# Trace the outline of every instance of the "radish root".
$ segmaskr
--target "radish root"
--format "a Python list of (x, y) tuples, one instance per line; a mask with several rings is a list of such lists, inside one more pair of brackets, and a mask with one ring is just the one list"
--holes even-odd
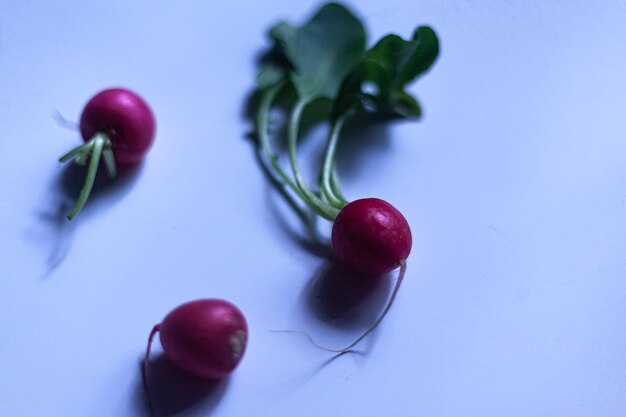
[(160, 324), (156, 324), (153, 328), (149, 336), (148, 342), (142, 368), (142, 374), (143, 384), (147, 399), (149, 414), (151, 417), (155, 417), (154, 409), (148, 383), (148, 373), (149, 359), (151, 348), (155, 334), (160, 331)]

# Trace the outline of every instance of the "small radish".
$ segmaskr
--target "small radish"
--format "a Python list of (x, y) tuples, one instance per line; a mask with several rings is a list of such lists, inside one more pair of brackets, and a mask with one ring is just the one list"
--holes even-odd
[(399, 267), (401, 262), (407, 258), (411, 250), (412, 238), (409, 226), (403, 215), (392, 205), (382, 200), (374, 198), (368, 198), (353, 201), (343, 207), (335, 219), (332, 230), (332, 245), (336, 254), (341, 261), (361, 272), (374, 275), (381, 275)]
[(135, 93), (129, 90), (121, 88), (113, 88), (101, 91), (89, 100), (82, 112), (80, 120), (80, 129), (82, 137), (85, 143), (73, 149), (60, 158), (60, 162), (66, 162), (73, 159), (80, 165), (86, 165), (89, 160), (89, 165), (85, 182), (75, 206), (68, 216), (71, 221), (85, 204), (91, 192), (101, 158), (104, 160), (106, 170), (112, 179), (117, 175), (117, 166), (127, 166), (136, 164), (141, 161), (153, 143), (156, 129), (156, 122), (152, 111), (145, 101)]
[(338, 258), (344, 263), (358, 271), (371, 275), (382, 275), (399, 267), (400, 271), (391, 295), (385, 307), (375, 322), (366, 329), (362, 334), (346, 347), (339, 349), (333, 349), (324, 347), (315, 342), (309, 334), (302, 332), (316, 347), (332, 352), (343, 353), (349, 351), (373, 331), (382, 321), (394, 302), (406, 271), (406, 259), (410, 253), (412, 244), (412, 236), (408, 223), (404, 217), (395, 207), (383, 200), (375, 198), (367, 198), (353, 201), (345, 205), (339, 212), (334, 221), (332, 231), (332, 246)]
[(386, 315), (394, 301), (403, 279), (406, 271), (406, 259), (410, 254), (412, 243), (412, 237), (409, 225), (405, 218), (395, 207), (383, 200), (375, 198), (367, 198), (353, 201), (344, 206), (340, 211), (334, 221), (332, 231), (332, 246), (338, 258), (347, 265), (361, 272), (372, 275), (381, 275), (400, 267), (400, 271), (390, 298), (383, 311), (375, 322), (360, 336), (349, 345), (341, 349), (322, 349), (342, 353), (351, 349), (374, 330), (380, 323)]
[[(412, 243), (412, 235), (408, 223), (404, 217), (395, 207), (383, 200), (375, 198), (364, 198), (347, 203), (339, 212), (334, 221), (332, 231), (332, 245), (336, 255), (343, 263), (360, 272), (371, 275), (382, 275), (400, 267), (399, 273), (391, 295), (379, 317), (357, 338), (346, 347), (338, 349), (329, 348), (319, 345), (307, 332), (295, 332), (304, 334), (316, 347), (330, 352), (343, 353), (350, 350), (377, 328), (388, 312), (394, 302), (406, 272), (406, 259), (410, 254)], [(290, 330), (279, 330), (279, 332), (293, 332)]]
[(149, 353), (154, 335), (159, 332), (161, 344), (167, 357), (180, 368), (194, 375), (205, 378), (220, 378), (230, 373), (238, 365), (245, 351), (247, 340), (247, 323), (241, 311), (234, 305), (224, 300), (214, 299), (203, 299), (186, 303), (178, 307), (169, 313), (160, 324), (155, 325), (150, 335), (146, 355), (146, 364), (148, 359)]
[(215, 379), (224, 377), (233, 371), (241, 360), (246, 349), (248, 332), (246, 319), (240, 310), (230, 302), (218, 299), (202, 299), (183, 304), (171, 311), (160, 324), (155, 325), (150, 334), (144, 360), (143, 373), (144, 386), (148, 397), (150, 409), (152, 409), (148, 387), (148, 362), (153, 339), (158, 331), (160, 337), (160, 341), (166, 356), (176, 365), (183, 370), (198, 377)]

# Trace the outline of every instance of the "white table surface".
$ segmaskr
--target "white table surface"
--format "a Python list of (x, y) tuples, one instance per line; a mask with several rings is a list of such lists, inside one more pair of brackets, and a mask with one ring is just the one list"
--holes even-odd
[[(301, 23), (319, 4), (313, 1), (201, 2), (0, 0), (0, 417), (146, 416), (139, 366), (150, 328), (177, 304), (197, 298), (220, 297), (236, 303), (246, 314), (250, 328), (248, 351), (236, 372), (220, 384), (199, 384), (172, 371), (156, 343), (153, 360), (160, 415), (293, 417), (626, 416), (626, 3), (622, 1), (351, 1), (367, 25), (371, 40), (391, 31), (408, 36), (416, 24), (432, 24), (441, 38), (441, 55), (433, 70), (413, 87), (425, 110), (424, 120), (357, 132), (340, 150), (339, 172), (348, 198), (378, 196), (395, 204), (408, 218), (415, 238), (406, 279), (388, 318), (357, 354), (348, 354), (328, 363), (330, 356), (296, 335), (270, 333), (275, 328), (306, 329), (326, 345), (341, 346), (363, 330), (381, 308), (390, 289), (390, 278), (349, 306), (334, 302), (331, 295), (343, 288), (329, 279), (314, 281), (328, 261), (300, 245), (301, 230), (261, 173), (246, 135), (250, 127), (242, 111), (253, 84), (256, 57), (267, 45), (265, 30), (282, 17)], [(80, 141), (77, 132), (60, 127), (51, 115), (56, 111), (76, 121), (87, 98), (102, 88), (119, 85), (137, 90), (152, 104), (158, 120), (157, 140), (144, 165), (128, 179), (98, 194), (73, 223), (64, 222), (72, 176), (55, 159)], [(303, 155), (320, 152), (311, 139), (302, 148)], [(319, 294), (331, 299), (320, 307)]]

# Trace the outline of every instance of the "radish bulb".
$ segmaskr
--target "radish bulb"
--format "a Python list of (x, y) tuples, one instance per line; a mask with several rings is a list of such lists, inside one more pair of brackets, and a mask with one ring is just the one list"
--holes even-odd
[(234, 305), (228, 301), (217, 299), (202, 299), (183, 304), (173, 310), (164, 318), (162, 322), (154, 326), (150, 334), (144, 360), (143, 373), (144, 388), (148, 397), (148, 402), (151, 412), (152, 408), (148, 386), (148, 368), (150, 351), (154, 336), (159, 333), (160, 341), (166, 356), (179, 368), (197, 377), (215, 379), (221, 378), (231, 373), (237, 366), (243, 357), (247, 344), (248, 331), (246, 319), (241, 311)]
[(89, 100), (83, 109), (80, 120), (80, 129), (82, 137), (85, 143), (71, 150), (60, 158), (59, 162), (66, 162), (72, 159), (81, 166), (89, 163), (85, 182), (75, 206), (68, 216), (69, 221), (73, 219), (84, 206), (92, 190), (101, 158), (111, 179), (117, 176), (117, 167), (134, 165), (140, 162), (153, 144), (156, 128), (156, 122), (152, 111), (146, 102), (138, 95), (132, 91), (121, 88), (114, 88), (101, 91)]

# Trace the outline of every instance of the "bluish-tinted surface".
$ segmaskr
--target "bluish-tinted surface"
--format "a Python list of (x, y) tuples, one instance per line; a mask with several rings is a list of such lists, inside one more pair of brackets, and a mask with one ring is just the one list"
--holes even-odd
[[(251, 331), (248, 353), (231, 379), (216, 385), (193, 382), (173, 371), (155, 347), (153, 372), (161, 415), (309, 417), (327, 416), (392, 417), (433, 416), (626, 416), (626, 102), (626, 4), (622, 1), (510, 1), (352, 2), (374, 37), (392, 31), (408, 36), (415, 24), (430, 23), (441, 37), (442, 54), (435, 67), (414, 89), (425, 109), (424, 121), (359, 132), (341, 148), (339, 171), (347, 197), (380, 196), (403, 210), (413, 229), (414, 244), (406, 280), (387, 320), (362, 347), (367, 353), (346, 355), (326, 364), (330, 356), (296, 335), (270, 333), (275, 328), (306, 329), (326, 345), (342, 346), (373, 320), (391, 286), (386, 282), (343, 304), (345, 289), (322, 259), (300, 247), (290, 231), (298, 226), (262, 176), (245, 135), (250, 127), (243, 117), (244, 102), (253, 85), (255, 57), (266, 44), (264, 31), (281, 17), (301, 21), (317, 6), (313, 1), (216, 2), (30, 1), (0, 0), (0, 416), (58, 417), (145, 416), (139, 366), (150, 328), (179, 303), (204, 296), (233, 300), (247, 315)], [(55, 159), (79, 141), (77, 132), (60, 127), (51, 115), (56, 111), (75, 121), (85, 101), (100, 88), (119, 85), (134, 88), (152, 104), (158, 119), (157, 142), (143, 167), (108, 191), (100, 192), (71, 225), (62, 219), (74, 197), (71, 176)], [(302, 152), (318, 152), (313, 140), (307, 141)]]

